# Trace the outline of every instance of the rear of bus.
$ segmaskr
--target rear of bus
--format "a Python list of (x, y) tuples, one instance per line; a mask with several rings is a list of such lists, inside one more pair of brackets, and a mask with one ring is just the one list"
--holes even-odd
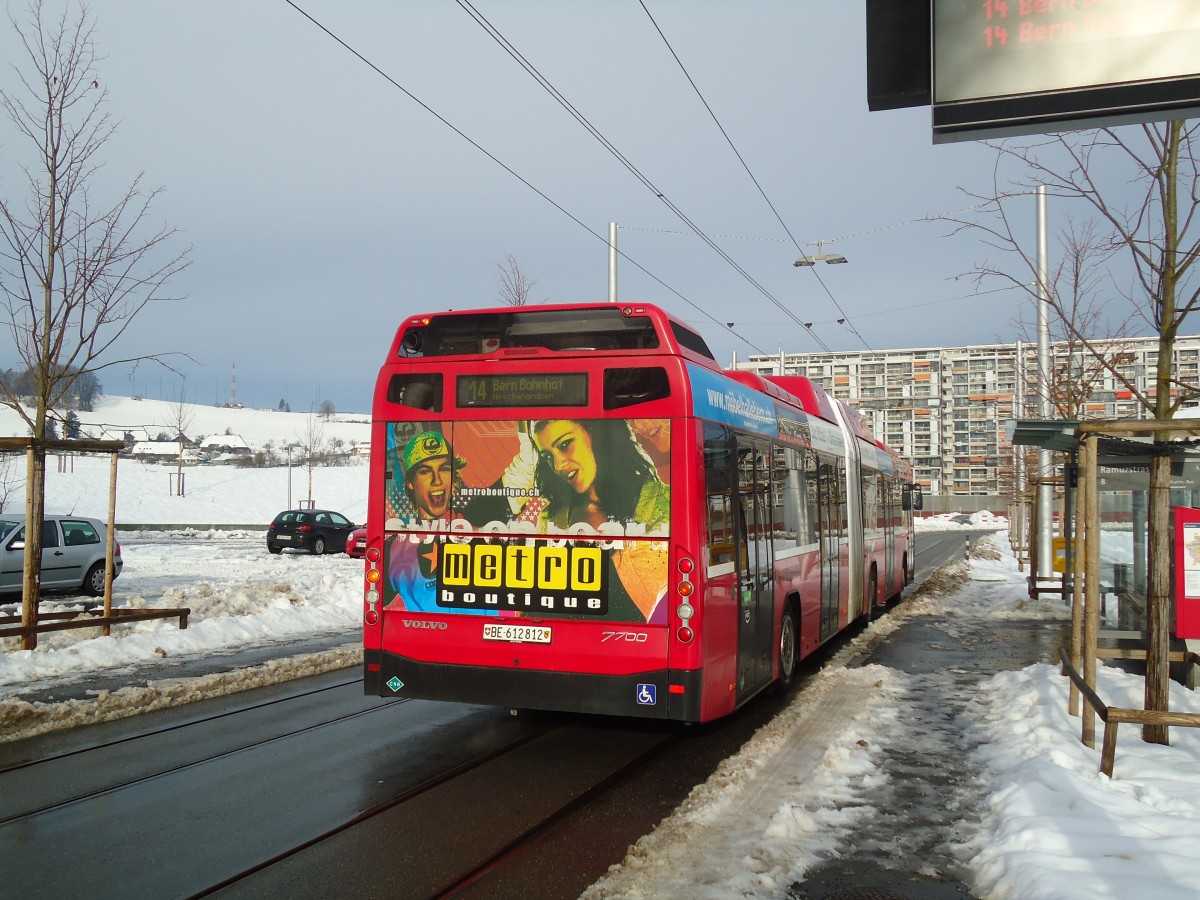
[(540, 709), (698, 721), (712, 716), (701, 709), (701, 655), (693, 629), (675, 613), (692, 590), (701, 529), (683, 524), (699, 517), (684, 510), (688, 494), (700, 495), (696, 427), (688, 416), (687, 362), (716, 367), (693, 332), (680, 343), (677, 325), (655, 308), (608, 305), (511, 308), (412, 317), (401, 327), (377, 382), (374, 403), (364, 605), (364, 662), (367, 694)]

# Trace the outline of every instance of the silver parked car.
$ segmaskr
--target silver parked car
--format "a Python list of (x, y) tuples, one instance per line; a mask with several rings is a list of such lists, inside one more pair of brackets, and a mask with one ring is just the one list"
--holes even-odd
[[(98, 519), (80, 516), (46, 515), (43, 526), (41, 584), (43, 589), (52, 590), (66, 589), (83, 591), (94, 596), (104, 594), (106, 525)], [(25, 543), (25, 515), (0, 513), (0, 592), (20, 591), (22, 587)], [(123, 565), (119, 544), (114, 543), (114, 578), (120, 574)]]

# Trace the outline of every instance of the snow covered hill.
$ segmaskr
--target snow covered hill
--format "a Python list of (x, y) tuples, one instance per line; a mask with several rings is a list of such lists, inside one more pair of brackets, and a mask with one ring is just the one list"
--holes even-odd
[[(309, 497), (308, 471), (298, 466), (250, 469), (221, 465), (185, 466), (183, 497), (174, 490), (174, 465), (144, 462), (122, 458), (117, 469), (117, 527), (152, 524), (206, 527), (219, 524), (265, 525), (280, 511)], [(254, 451), (270, 444), (276, 448), (300, 441), (309, 426), (309, 413), (189, 405), (186, 412), (191, 421), (187, 436), (238, 434)], [(70, 458), (50, 457), (47, 463), (46, 512), (107, 517), (109, 461), (106, 455), (76, 455)], [(109, 438), (131, 432), (140, 439), (171, 431), (175, 413), (170, 402), (104, 396), (94, 412), (77, 413), (85, 436)], [(358, 523), (366, 520), (367, 465), (365, 455), (344, 466), (315, 468), (312, 480), (312, 499), (317, 506), (337, 509)], [(346, 448), (368, 441), (370, 428), (368, 414), (334, 414), (330, 419), (318, 418), (324, 440), (340, 439)], [(18, 456), (0, 457), (0, 511), (19, 511), (24, 501), (24, 463)], [(29, 430), (12, 409), (0, 408), (0, 436), (26, 436)]]

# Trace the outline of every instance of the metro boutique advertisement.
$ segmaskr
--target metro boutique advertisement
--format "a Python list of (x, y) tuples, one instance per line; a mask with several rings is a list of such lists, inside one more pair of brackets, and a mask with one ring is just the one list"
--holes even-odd
[(386, 516), (387, 552), (386, 609), (508, 616), (544, 616), (638, 622), (666, 620), (661, 602), (667, 587), (667, 544), (670, 503), (670, 421), (665, 419), (597, 420), (554, 419), (525, 421), (395, 422), (389, 428)]

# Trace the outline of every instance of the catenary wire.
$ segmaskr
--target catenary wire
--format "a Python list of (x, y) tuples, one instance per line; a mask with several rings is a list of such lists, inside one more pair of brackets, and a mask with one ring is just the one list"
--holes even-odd
[[(292, 0), (283, 1), (316, 27), (461, 138), (466, 141), (536, 194), (591, 235), (608, 246), (608, 240), (538, 188), (411, 92)], [(746, 337), (738, 333), (730, 324), (720, 322), (709, 313), (618, 248), (617, 253), (624, 259), (695, 310), (716, 326), (723, 328), (758, 353), (765, 352)]]
[(645, 175), (572, 104), (506, 37), (467, 0), (456, 0), (459, 6), (478, 24), (550, 95), (648, 190), (729, 265), (760, 293), (794, 322), (805, 330), (826, 352), (832, 352), (822, 339), (811, 329), (811, 325), (803, 322), (724, 250), (676, 204)]
[[(791, 241), (803, 258), (809, 257), (800, 245), (753, 173), (716, 114), (643, 0), (638, 1), (673, 58), (749, 177)], [(815, 267), (811, 267), (812, 273), (840, 314), (845, 325), (869, 350), (874, 349), (859, 332)]]

